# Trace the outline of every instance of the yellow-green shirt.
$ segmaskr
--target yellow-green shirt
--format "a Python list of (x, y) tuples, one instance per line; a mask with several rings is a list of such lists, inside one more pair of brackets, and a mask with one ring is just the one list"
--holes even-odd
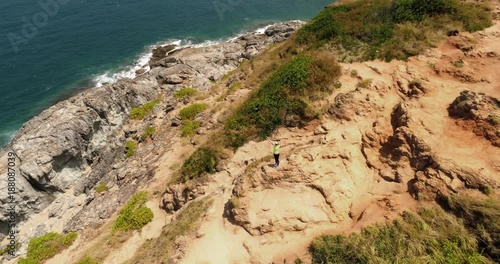
[(279, 154), (279, 145), (273, 145), (273, 153), (275, 154)]

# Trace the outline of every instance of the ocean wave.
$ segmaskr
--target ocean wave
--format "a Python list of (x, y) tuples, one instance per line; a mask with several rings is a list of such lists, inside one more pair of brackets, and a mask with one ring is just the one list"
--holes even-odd
[(1, 131), (0, 134), (0, 146), (3, 146), (9, 142), (10, 142), (17, 132), (18, 131), (12, 130), (9, 130), (5, 131)]
[(243, 31), (235, 36), (223, 39), (213, 40), (208, 40), (200, 43), (196, 43), (189, 39), (180, 40), (176, 39), (166, 41), (149, 46), (147, 51), (139, 55), (134, 64), (127, 66), (123, 69), (115, 71), (107, 71), (92, 78), (92, 82), (94, 86), (99, 87), (107, 83), (113, 83), (121, 79), (126, 78), (134, 79), (137, 75), (136, 72), (142, 68), (146, 72), (150, 70), (148, 63), (152, 57), (154, 48), (171, 45), (175, 45), (176, 47), (172, 52), (181, 49), (192, 47), (197, 48), (210, 46), (225, 42), (233, 42), (243, 35), (254, 33), (255, 34), (264, 34), (266, 30), (275, 23), (273, 23), (261, 27), (252, 31)]

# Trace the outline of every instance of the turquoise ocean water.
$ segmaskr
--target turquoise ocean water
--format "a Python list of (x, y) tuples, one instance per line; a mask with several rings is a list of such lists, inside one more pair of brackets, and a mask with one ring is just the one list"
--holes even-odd
[(333, 0), (152, 0), (7, 0), (0, 2), (0, 146), (5, 145), (22, 124), (51, 105), (81, 89), (92, 87), (101, 82), (107, 82), (133, 73), (133, 66), (144, 62), (145, 55), (153, 45), (170, 43), (174, 41), (193, 44), (222, 40), (246, 31), (251, 31), (273, 22), (295, 19), (308, 20)]

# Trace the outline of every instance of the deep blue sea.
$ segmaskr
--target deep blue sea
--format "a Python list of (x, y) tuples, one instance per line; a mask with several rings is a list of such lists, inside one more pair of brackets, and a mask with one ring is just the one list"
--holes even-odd
[(163, 44), (176, 40), (194, 43), (222, 40), (246, 31), (251, 31), (273, 22), (295, 19), (308, 20), (333, 0), (134, 0), (0, 0), (0, 146), (5, 145), (22, 124), (48, 107), (81, 89), (95, 86), (100, 81), (110, 81), (131, 72), (131, 67), (136, 64), (153, 45)]

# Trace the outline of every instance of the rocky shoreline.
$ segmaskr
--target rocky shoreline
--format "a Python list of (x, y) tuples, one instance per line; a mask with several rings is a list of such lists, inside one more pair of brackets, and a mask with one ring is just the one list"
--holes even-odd
[[(24, 125), (1, 155), (0, 175), (0, 238), (3, 239), (8, 232), (9, 212), (9, 200), (7, 176), (7, 156), (9, 152), (16, 154), (16, 194), (14, 194), (18, 229), (22, 229), (35, 215), (45, 212), (49, 218), (19, 236), (19, 241), (22, 245), (20, 255), (24, 252), (30, 238), (51, 231), (78, 230), (90, 225), (101, 223), (112, 215), (116, 209), (129, 199), (139, 187), (150, 179), (155, 167), (154, 163), (166, 142), (152, 144), (146, 155), (130, 161), (124, 158), (125, 141), (153, 124), (170, 126), (170, 113), (178, 103), (172, 96), (173, 92), (184, 87), (206, 90), (241, 63), (252, 58), (270, 44), (283, 41), (305, 23), (300, 21), (290, 21), (276, 24), (267, 28), (264, 34), (254, 32), (239, 37), (231, 41), (205, 47), (181, 49), (162, 58), (157, 56), (149, 62), (150, 70), (142, 72), (134, 79), (123, 79), (116, 82), (84, 91), (47, 109)], [(140, 122), (128, 120), (131, 109), (159, 97), (163, 97), (162, 102), (155, 107), (151, 116)], [(114, 191), (105, 197), (96, 194), (95, 187), (98, 183), (104, 181), (110, 182), (110, 186)], [(174, 133), (171, 129), (164, 133)], [(131, 129), (131, 121), (135, 127)]]

